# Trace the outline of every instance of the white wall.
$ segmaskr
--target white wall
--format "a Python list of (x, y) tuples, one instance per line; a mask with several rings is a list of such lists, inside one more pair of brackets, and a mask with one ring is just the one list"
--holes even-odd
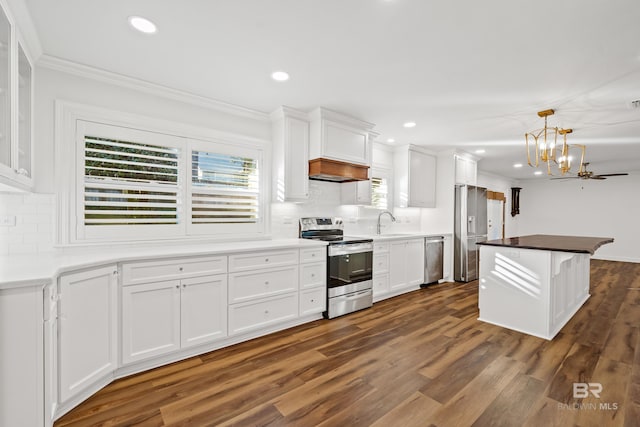
[(253, 137), (270, 140), (271, 136), (270, 123), (266, 115), (261, 118), (259, 113), (245, 116), (191, 104), (109, 83), (95, 80), (39, 66), (36, 70), (35, 89), (35, 119), (34, 141), (35, 147), (35, 191), (41, 193), (54, 193), (55, 168), (68, 165), (54, 165), (54, 100), (63, 100), (160, 119)]
[(477, 178), (477, 182), (478, 186), (487, 188), (489, 190), (496, 192), (503, 192), (506, 198), (505, 207), (505, 237), (519, 236), (519, 226), (520, 216), (512, 217), (511, 212), (512, 201), (511, 200), (511, 187), (519, 186), (518, 181), (495, 175), (485, 172), (478, 171)]
[(606, 180), (531, 180), (521, 181), (520, 210), (518, 229), (521, 235), (538, 234), (549, 234), (606, 237), (614, 237), (614, 243), (602, 246), (595, 254), (594, 258), (624, 261), (640, 262), (640, 226), (638, 222), (640, 215), (640, 200), (638, 188), (640, 188), (640, 173), (637, 172), (628, 176), (610, 178)]

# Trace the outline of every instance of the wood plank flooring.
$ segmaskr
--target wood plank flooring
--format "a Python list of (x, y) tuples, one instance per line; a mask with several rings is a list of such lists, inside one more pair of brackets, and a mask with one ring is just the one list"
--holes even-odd
[[(331, 320), (321, 320), (122, 379), (111, 384), (56, 422), (55, 426), (491, 426), (640, 426), (640, 264), (591, 260), (591, 298), (551, 342), (477, 321), (477, 283), (438, 285), (377, 303), (373, 308)], [(573, 399), (573, 382), (602, 383), (600, 398)]]

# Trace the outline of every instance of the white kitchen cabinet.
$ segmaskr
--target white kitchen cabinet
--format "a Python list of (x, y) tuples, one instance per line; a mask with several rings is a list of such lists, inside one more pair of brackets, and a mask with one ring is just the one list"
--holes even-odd
[(186, 278), (220, 274), (227, 271), (227, 256), (196, 256), (190, 257), (165, 259), (150, 261), (131, 262), (122, 264), (123, 286)]
[(271, 114), (273, 145), (273, 200), (279, 202), (297, 202), (307, 200), (309, 195), (309, 167), (308, 163), (309, 155), (310, 126), (307, 114), (287, 107), (283, 106)]
[(59, 278), (58, 327), (59, 331), (58, 354), (59, 372), (58, 370), (59, 402), (67, 401), (111, 374), (117, 367), (117, 266), (111, 265), (105, 267), (64, 275)]
[(418, 238), (416, 239), (391, 241), (390, 246), (389, 269), (389, 288), (392, 293), (396, 291), (421, 285), (424, 281), (424, 238)]
[(337, 160), (362, 165), (369, 166), (371, 162), (372, 150), (372, 143), (377, 135), (372, 132), (375, 125), (325, 108), (319, 107), (310, 113), (311, 124), (310, 131), (310, 150), (309, 159), (323, 158)]
[(295, 292), (277, 296), (258, 299), (236, 304), (229, 305), (229, 334), (233, 335), (267, 328), (275, 324), (295, 319), (298, 315), (299, 294)]
[(457, 184), (476, 185), (477, 181), (477, 163), (475, 160), (459, 155), (455, 155), (455, 183)]
[(300, 316), (303, 316), (311, 314), (320, 313), (326, 310), (326, 301), (327, 297), (326, 292), (326, 287), (318, 287), (310, 289), (305, 289), (300, 291), (299, 306), (299, 312)]
[(416, 147), (412, 146), (404, 146), (398, 148), (394, 155), (394, 168), (395, 206), (402, 207), (434, 208), (436, 205), (436, 165), (437, 161), (435, 156)]
[(370, 206), (372, 201), (371, 196), (371, 183), (370, 179), (365, 181), (360, 181), (344, 183), (340, 184), (341, 196), (341, 204), (346, 205), (363, 205)]
[(227, 275), (220, 275), (165, 281), (122, 287), (122, 359), (125, 364), (169, 353), (180, 349), (226, 337), (227, 297)]
[(373, 250), (373, 295), (374, 301), (380, 300), (380, 299), (390, 292), (389, 281), (389, 273), (390, 261), (389, 256), (390, 246), (390, 242), (384, 242), (374, 241)]
[(275, 295), (298, 291), (298, 265), (280, 267), (276, 268), (255, 270), (229, 274), (229, 303), (232, 304), (249, 300)]
[(453, 266), (452, 260), (453, 256), (452, 239), (451, 235), (444, 235), (443, 252), (443, 279), (446, 281), (452, 281), (453, 279), (451, 274), (452, 270), (452, 264)]
[(33, 62), (20, 38), (19, 32), (14, 27), (13, 17), (8, 10), (0, 8), (0, 188), (4, 184), (24, 190), (30, 190), (33, 184), (32, 176), (33, 170), (32, 142), (33, 74)]
[(217, 275), (181, 280), (180, 309), (180, 326), (181, 348), (184, 348), (213, 341), (227, 336), (227, 312), (226, 308), (227, 294), (227, 275)]
[(45, 418), (42, 387), (43, 383), (43, 341), (43, 285), (0, 290), (0, 426), (22, 427), (43, 426)]

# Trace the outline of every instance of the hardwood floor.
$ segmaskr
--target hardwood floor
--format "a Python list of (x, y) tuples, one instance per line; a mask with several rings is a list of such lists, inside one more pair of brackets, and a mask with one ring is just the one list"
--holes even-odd
[[(373, 308), (335, 319), (314, 322), (116, 381), (61, 418), (54, 426), (268, 426), (627, 426), (640, 426), (640, 264), (591, 260), (591, 298), (551, 342), (477, 321), (477, 281), (466, 284), (442, 284), (377, 303)], [(574, 382), (603, 384), (600, 398), (573, 399)]]

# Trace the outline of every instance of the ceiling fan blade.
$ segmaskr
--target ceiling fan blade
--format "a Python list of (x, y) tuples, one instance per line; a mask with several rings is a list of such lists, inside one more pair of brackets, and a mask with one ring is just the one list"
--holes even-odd
[(554, 177), (549, 179), (554, 180), (559, 180), (574, 179), (578, 179), (581, 177), (575, 176), (571, 176), (569, 177)]
[(627, 173), (614, 173), (610, 174), (600, 174), (597, 176), (603, 177), (620, 176), (626, 176), (629, 174)]
[(592, 179), (601, 180), (608, 179), (604, 176), (600, 175), (593, 175), (588, 178), (588, 179)]

